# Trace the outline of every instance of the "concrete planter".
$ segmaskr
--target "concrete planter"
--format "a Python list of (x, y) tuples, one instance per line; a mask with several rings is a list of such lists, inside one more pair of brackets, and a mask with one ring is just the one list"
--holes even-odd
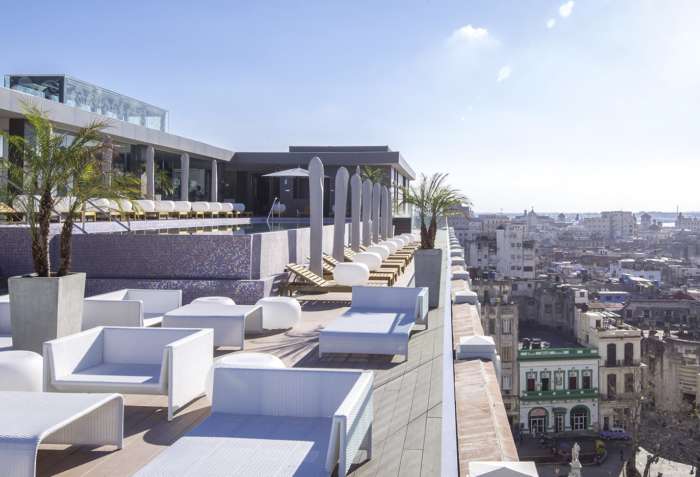
[(442, 254), (442, 249), (420, 249), (416, 251), (414, 260), (415, 266), (415, 287), (429, 287), (429, 307), (434, 308), (438, 307), (440, 302), (441, 290)]
[(8, 282), (10, 299), (10, 310), (13, 340), (13, 348), (17, 350), (28, 350), (42, 354), (42, 346), (45, 341), (76, 333), (81, 331), (85, 283), (86, 277), (85, 273), (74, 273), (61, 277), (47, 277), (23, 276), (11, 277)]

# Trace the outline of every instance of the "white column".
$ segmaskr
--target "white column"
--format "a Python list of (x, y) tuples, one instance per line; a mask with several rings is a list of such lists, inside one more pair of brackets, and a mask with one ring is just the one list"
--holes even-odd
[(218, 202), (218, 169), (216, 160), (212, 160), (211, 184), (211, 202)]
[(155, 152), (154, 147), (150, 145), (146, 147), (145, 157), (146, 161), (146, 193), (147, 199), (153, 200), (155, 197), (155, 169), (154, 156)]
[(319, 276), (323, 276), (322, 264), (323, 244), (323, 191), (324, 169), (323, 164), (319, 157), (313, 157), (308, 165), (309, 176), (310, 208), (310, 251), (309, 249), (310, 262), (309, 267), (311, 271)]
[(180, 200), (185, 201), (189, 201), (189, 165), (190, 159), (189, 154), (183, 153), (180, 157), (181, 179), (181, 183)]

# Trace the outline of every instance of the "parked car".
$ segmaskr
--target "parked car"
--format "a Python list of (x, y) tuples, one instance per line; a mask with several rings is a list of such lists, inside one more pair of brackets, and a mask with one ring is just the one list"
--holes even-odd
[(632, 437), (622, 428), (618, 428), (614, 427), (604, 431), (600, 432), (600, 437), (604, 439), (615, 440), (628, 440)]

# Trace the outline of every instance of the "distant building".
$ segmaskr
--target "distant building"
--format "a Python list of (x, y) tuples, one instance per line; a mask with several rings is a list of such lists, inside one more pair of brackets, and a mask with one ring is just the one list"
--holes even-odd
[(500, 227), (496, 231), (497, 259), (497, 271), (501, 276), (506, 277), (529, 279), (535, 278), (537, 258), (537, 253), (535, 245), (535, 241), (527, 239), (527, 226), (523, 224), (510, 223)]
[(636, 217), (632, 212), (620, 211), (603, 211), (599, 217), (587, 217), (582, 220), (582, 224), (585, 230), (591, 235), (596, 235), (607, 240), (623, 240), (635, 237), (637, 233), (637, 224)]
[(594, 431), (598, 429), (599, 414), (598, 407), (598, 350), (587, 348), (551, 348), (534, 350), (522, 349), (518, 354), (519, 371), (521, 385), (520, 398), (520, 419), (521, 429), (527, 433), (537, 435), (544, 433), (558, 433), (576, 431)]

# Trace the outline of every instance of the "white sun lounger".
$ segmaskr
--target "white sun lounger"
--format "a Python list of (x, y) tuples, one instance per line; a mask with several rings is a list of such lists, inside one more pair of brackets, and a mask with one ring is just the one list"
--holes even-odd
[(129, 394), (168, 395), (168, 420), (172, 419), (175, 413), (190, 402), (208, 392), (211, 367), (213, 363), (213, 332), (209, 329), (183, 329), (120, 327), (96, 327), (79, 333), (45, 342), (43, 347), (44, 365), (44, 390), (51, 392), (115, 392)]
[(36, 458), (39, 445), (45, 443), (80, 445), (113, 445), (121, 450), (123, 443), (123, 425), (124, 421), (123, 398), (118, 394), (67, 394), (36, 392), (18, 392), (0, 391), (0, 472), (5, 477), (33, 477), (36, 472)]
[(176, 475), (183, 477), (276, 476), (330, 476), (337, 466), (339, 475), (346, 475), (359, 449), (367, 450), (367, 459), (371, 458), (371, 436), (373, 416), (372, 389), (373, 375), (370, 371), (291, 368), (233, 368), (224, 366), (215, 368), (212, 413), (205, 421), (181, 438), (138, 472), (135, 477), (158, 477)]
[(417, 321), (427, 323), (427, 314), (424, 308), (425, 288), (375, 287), (363, 287), (359, 286), (352, 289), (352, 304), (348, 310), (321, 330), (319, 338), (319, 357), (326, 353), (340, 353), (401, 355), (407, 358), (410, 334)]

